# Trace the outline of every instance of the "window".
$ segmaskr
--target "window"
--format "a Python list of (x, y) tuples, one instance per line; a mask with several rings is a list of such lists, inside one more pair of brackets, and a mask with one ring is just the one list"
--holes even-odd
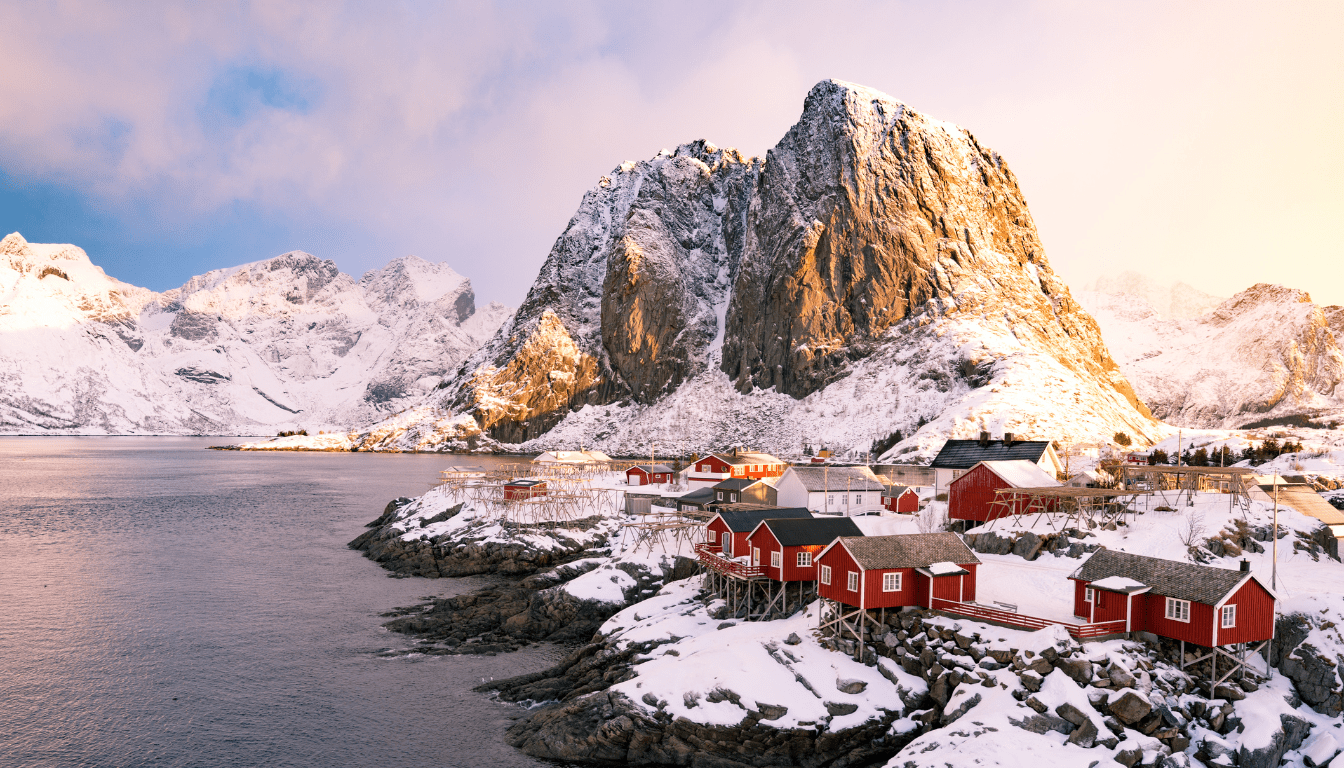
[(892, 592), (901, 591), (902, 587), (902, 573), (888, 573), (883, 575), (882, 590), (885, 592)]
[(782, 560), (782, 553), (778, 551), (771, 551), (771, 567), (776, 568), (782, 568), (781, 558)]
[(722, 538), (722, 548), (724, 552), (730, 556), (732, 556), (732, 537), (730, 533), (726, 533)]
[(827, 499), (827, 505), (830, 506), (834, 504), (834, 495), (832, 494), (828, 494)]
[(810, 567), (812, 564), (812, 554), (806, 551), (797, 553), (797, 558), (796, 562), (798, 567)]
[(711, 543), (716, 542), (717, 533), (718, 532), (710, 528), (707, 533), (707, 541)]
[(717, 492), (717, 500), (722, 501), (723, 499), (723, 493), (724, 492), (721, 491)]
[(1221, 628), (1232, 628), (1236, 626), (1236, 605), (1227, 605), (1222, 608), (1221, 619)]
[(1095, 592), (1093, 588), (1087, 587), (1085, 589), (1084, 602), (1090, 603), (1094, 602)]
[(821, 565), (819, 568), (819, 579), (822, 584), (827, 585), (831, 585), (831, 567), (826, 565)]
[(1166, 605), (1165, 618), (1188, 623), (1190, 620), (1190, 602), (1186, 600), (1180, 600), (1172, 598), (1166, 598)]
[(859, 506), (862, 502), (861, 501), (861, 495), (857, 494), (855, 496), (855, 504)]
[(856, 572), (848, 572), (848, 582), (847, 586), (849, 591), (858, 591), (859, 587), (859, 574)]

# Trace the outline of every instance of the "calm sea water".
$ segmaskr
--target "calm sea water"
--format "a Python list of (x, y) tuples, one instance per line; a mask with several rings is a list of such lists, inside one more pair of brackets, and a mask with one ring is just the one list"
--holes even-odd
[(520, 711), (469, 692), (482, 678), (514, 675), (547, 667), (560, 652), (546, 648), (493, 657), (384, 657), (387, 649), (411, 647), (408, 639), (382, 630), (380, 613), (426, 596), (469, 591), (485, 581), (396, 579), (345, 546), (393, 497), (420, 495), (448, 463), (485, 463), (479, 459), (442, 456), (217, 452), (202, 450), (218, 438), (0, 438), (0, 766), (543, 766), (503, 744), (503, 730)]

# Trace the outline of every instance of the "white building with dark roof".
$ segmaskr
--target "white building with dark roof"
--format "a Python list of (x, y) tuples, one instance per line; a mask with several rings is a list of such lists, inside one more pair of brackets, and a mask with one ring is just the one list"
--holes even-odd
[(791, 471), (807, 494), (806, 507), (817, 513), (849, 516), (879, 514), (884, 510), (882, 496), (886, 487), (878, 476), (867, 466), (839, 467), (822, 466), (818, 467), (793, 467)]

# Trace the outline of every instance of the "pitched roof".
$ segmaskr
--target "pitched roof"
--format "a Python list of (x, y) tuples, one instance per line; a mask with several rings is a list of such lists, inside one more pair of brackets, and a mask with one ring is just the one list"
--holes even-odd
[(812, 518), (811, 512), (804, 508), (789, 508), (773, 507), (762, 505), (730, 505), (757, 507), (753, 509), (737, 509), (727, 508), (721, 509), (716, 516), (722, 519), (730, 530), (737, 533), (750, 533), (763, 519), (786, 518)]
[(717, 458), (728, 464), (736, 466), (754, 464), (785, 464), (782, 460), (772, 455), (763, 453), (738, 451), (735, 455), (732, 451), (712, 454)]
[(690, 503), (705, 503), (714, 500), (715, 495), (712, 487), (702, 487), (677, 497), (679, 501)]
[(1215, 605), (1238, 586), (1249, 575), (1245, 572), (1103, 549), (1099, 549), (1069, 577), (1087, 582), (1094, 582), (1114, 576), (1122, 576), (1139, 582), (1151, 588), (1152, 592), (1169, 597), (1211, 605)]
[(794, 471), (809, 492), (844, 491), (883, 491), (886, 487), (867, 466), (859, 467), (792, 467)]
[(1009, 461), (987, 461), (981, 462), (996, 475), (1016, 488), (1035, 488), (1056, 487), (1065, 485), (1032, 461), (1020, 460)]
[(810, 519), (804, 518), (766, 518), (759, 525), (768, 527), (778, 542), (783, 546), (796, 546), (827, 545), (840, 537), (860, 537), (864, 535), (851, 518), (815, 517)]
[(982, 461), (1026, 460), (1034, 463), (1040, 460), (1050, 445), (1050, 441), (1014, 441), (1010, 447), (1001, 440), (991, 440), (983, 447), (978, 440), (948, 440), (930, 466), (937, 468), (969, 469)]
[(886, 497), (898, 498), (906, 493), (906, 492), (915, 490), (907, 486), (897, 485), (892, 485), (883, 492), (883, 496)]
[[(1279, 504), (1287, 506), (1304, 515), (1316, 518), (1328, 525), (1344, 525), (1344, 513), (1334, 507), (1314, 490), (1311, 486), (1304, 484), (1279, 484), (1278, 489)], [(1270, 496), (1274, 496), (1274, 487), (1272, 483), (1259, 486)]]
[(758, 481), (753, 479), (739, 478), (732, 478), (720, 482), (711, 487), (715, 490), (731, 490), (740, 491), (757, 483)]
[(981, 562), (976, 556), (956, 534), (948, 532), (861, 537), (843, 537), (837, 541), (844, 545), (863, 569), (926, 568), (934, 563), (947, 562), (959, 564), (977, 564)]
[(542, 480), (526, 478), (516, 478), (518, 479), (513, 479), (504, 484), (507, 486), (524, 487), (529, 487), (539, 485), (544, 485), (546, 481)]
[(627, 472), (633, 469), (639, 469), (649, 473), (654, 473), (661, 474), (673, 472), (672, 468), (664, 464), (659, 463), (654, 465), (644, 464), (635, 465), (629, 468)]

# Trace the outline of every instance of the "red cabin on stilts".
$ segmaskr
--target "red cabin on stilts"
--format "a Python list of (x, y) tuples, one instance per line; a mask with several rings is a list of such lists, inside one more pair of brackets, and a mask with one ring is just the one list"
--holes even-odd
[(980, 560), (955, 533), (938, 533), (839, 538), (818, 556), (818, 594), (824, 599), (861, 609), (915, 607), (936, 608), (938, 602), (972, 602), (975, 598), (975, 576)]

